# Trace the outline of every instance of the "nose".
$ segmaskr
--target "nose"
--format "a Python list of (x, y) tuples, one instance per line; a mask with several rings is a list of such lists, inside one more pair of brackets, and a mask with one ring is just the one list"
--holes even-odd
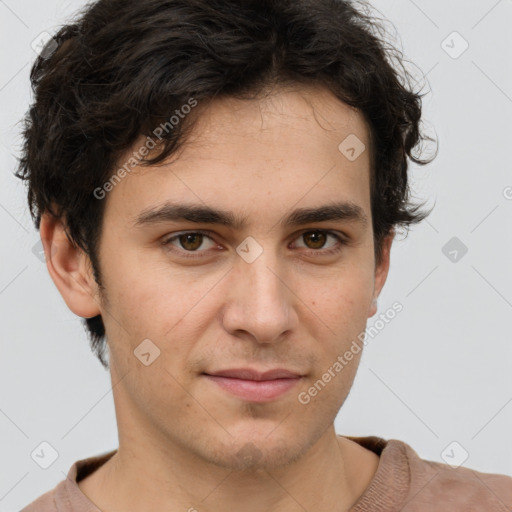
[(295, 328), (297, 323), (296, 311), (294, 307), (294, 297), (284, 269), (280, 267), (276, 259), (270, 255), (270, 251), (264, 251), (254, 262), (248, 263), (240, 258), (235, 262), (235, 266), (229, 275), (229, 282), (225, 284), (227, 290), (222, 320), (225, 330), (233, 336), (251, 338), (260, 343), (275, 343), (283, 340), (284, 336)]

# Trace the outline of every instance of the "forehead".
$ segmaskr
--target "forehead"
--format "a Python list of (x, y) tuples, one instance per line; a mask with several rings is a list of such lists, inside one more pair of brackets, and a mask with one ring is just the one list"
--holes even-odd
[[(318, 203), (326, 204), (345, 200), (357, 204), (365, 211), (369, 206), (370, 147), (367, 126), (363, 117), (358, 111), (342, 102), (324, 88), (296, 87), (276, 90), (261, 99), (243, 100), (230, 97), (219, 98), (205, 105), (198, 105), (194, 113), (195, 123), (183, 146), (163, 164), (147, 167), (139, 166), (122, 180), (109, 195), (108, 202), (127, 215), (134, 222), (141, 213), (161, 204), (173, 202), (209, 205), (225, 210), (244, 212), (247, 219), (253, 212), (262, 221), (265, 214), (279, 214), (300, 202), (300, 207), (316, 207)], [(276, 205), (270, 212), (269, 204)]]
[(308, 85), (277, 87), (254, 100), (244, 100), (228, 96), (219, 98), (198, 108), (193, 112), (197, 121), (195, 127), (187, 142), (191, 146), (230, 142), (235, 143), (240, 138), (265, 140), (269, 143), (276, 133), (282, 137), (283, 149), (291, 146), (295, 138), (297, 146), (303, 147), (303, 136), (307, 133), (313, 143), (322, 141), (323, 145), (339, 141), (340, 136), (352, 134), (356, 135), (368, 145), (369, 141), (367, 126), (363, 115), (356, 109), (341, 101), (324, 87)]

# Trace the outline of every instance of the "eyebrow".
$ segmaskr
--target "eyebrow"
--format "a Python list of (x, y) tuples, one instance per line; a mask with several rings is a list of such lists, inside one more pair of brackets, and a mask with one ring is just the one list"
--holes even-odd
[[(247, 217), (237, 216), (231, 212), (202, 205), (167, 203), (160, 206), (145, 209), (138, 215), (134, 223), (135, 227), (145, 226), (174, 221), (187, 221), (199, 224), (215, 224), (229, 227), (235, 230), (242, 230), (248, 225)], [(318, 207), (296, 209), (281, 219), (280, 224), (283, 228), (300, 226), (305, 224), (329, 221), (346, 221), (366, 227), (368, 223), (368, 218), (362, 207), (350, 201), (326, 204)]]

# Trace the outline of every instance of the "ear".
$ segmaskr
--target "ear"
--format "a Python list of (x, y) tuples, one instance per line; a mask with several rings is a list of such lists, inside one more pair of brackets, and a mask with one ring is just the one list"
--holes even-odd
[(381, 254), (381, 260), (375, 269), (375, 277), (374, 292), (368, 314), (368, 317), (374, 316), (377, 311), (377, 301), (381, 291), (386, 281), (389, 270), (391, 245), (395, 236), (395, 231), (393, 228), (388, 235), (384, 239), (382, 243)]
[(77, 315), (84, 318), (89, 318), (100, 315), (98, 286), (95, 282), (89, 257), (82, 250), (68, 239), (63, 221), (46, 212), (41, 218), (40, 234), (44, 249), (47, 268), (52, 279), (70, 310)]

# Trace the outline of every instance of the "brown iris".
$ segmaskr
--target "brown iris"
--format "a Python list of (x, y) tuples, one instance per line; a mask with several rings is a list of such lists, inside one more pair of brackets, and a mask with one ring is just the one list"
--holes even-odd
[[(322, 232), (316, 231), (311, 231), (313, 232), (304, 233), (303, 238), (305, 242), (308, 247), (316, 249), (322, 248), (325, 244), (327, 234)], [(312, 244), (312, 246), (308, 245), (308, 239)]]
[(190, 233), (184, 234), (179, 236), (179, 240), (181, 244), (185, 249), (193, 251), (197, 249), (201, 246), (203, 239), (203, 235), (199, 233)]
[[(179, 236), (178, 238), (183, 248), (190, 251), (196, 251), (202, 244), (204, 235), (200, 233), (188, 233)], [(303, 240), (309, 248), (315, 249), (319, 249), (325, 246), (327, 234), (319, 231), (313, 231), (302, 234)]]

